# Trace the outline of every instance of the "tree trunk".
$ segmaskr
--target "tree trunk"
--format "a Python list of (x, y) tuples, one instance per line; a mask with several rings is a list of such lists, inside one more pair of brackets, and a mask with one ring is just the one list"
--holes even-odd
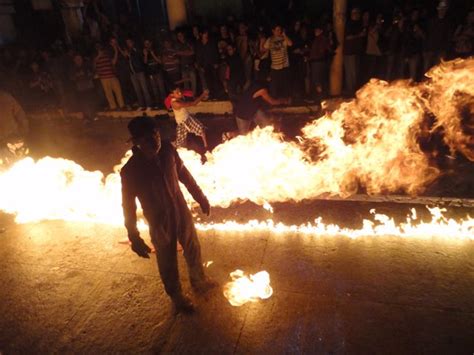
[(333, 21), (334, 31), (338, 40), (339, 44), (337, 48), (331, 64), (330, 75), (330, 94), (333, 96), (337, 96), (341, 95), (342, 91), (343, 79), (343, 52), (344, 44), (345, 22), (347, 4), (347, 0), (333, 0)]

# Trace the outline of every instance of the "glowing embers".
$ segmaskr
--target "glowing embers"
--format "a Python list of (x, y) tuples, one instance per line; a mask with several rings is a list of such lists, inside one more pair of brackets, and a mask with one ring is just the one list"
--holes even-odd
[(261, 299), (268, 299), (273, 294), (273, 290), (270, 284), (270, 277), (267, 271), (261, 271), (255, 274), (247, 276), (245, 274), (242, 270), (238, 269), (229, 274), (232, 279), (233, 280), (224, 286), (224, 295), (232, 306), (241, 306), (248, 302), (256, 302)]

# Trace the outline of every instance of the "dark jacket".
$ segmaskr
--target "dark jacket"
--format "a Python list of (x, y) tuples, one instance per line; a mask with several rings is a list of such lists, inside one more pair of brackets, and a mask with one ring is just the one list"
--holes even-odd
[(130, 73), (134, 74), (136, 73), (140, 73), (145, 71), (145, 65), (143, 61), (142, 54), (143, 53), (139, 52), (136, 48), (132, 48), (134, 49), (129, 50), (128, 61)]
[[(345, 32), (344, 51), (344, 55), (358, 55), (364, 53), (364, 41), (365, 41), (364, 37), (360, 35), (363, 29), (362, 21), (354, 21), (350, 19), (346, 24)], [(346, 38), (349, 36), (357, 36), (352, 38)]]
[(310, 56), (310, 61), (323, 61), (327, 59), (329, 55), (330, 51), (330, 43), (326, 35), (322, 34), (318, 36), (315, 36), (313, 41), (311, 45)]
[(197, 43), (195, 50), (196, 58), (196, 62), (199, 67), (206, 68), (218, 64), (219, 57), (217, 47), (215, 43), (210, 41), (205, 44), (201, 42)]
[(169, 233), (178, 232), (184, 223), (192, 223), (191, 215), (179, 186), (179, 181), (184, 184), (196, 202), (201, 204), (206, 198), (190, 173), (184, 165), (175, 148), (169, 142), (163, 142), (157, 158), (153, 161), (147, 160), (138, 148), (133, 147), (133, 155), (121, 170), (122, 192), (122, 202), (124, 217), (128, 235), (131, 240), (139, 235), (136, 224), (137, 220), (136, 213), (136, 197), (140, 202), (143, 212), (151, 228), (162, 228)]

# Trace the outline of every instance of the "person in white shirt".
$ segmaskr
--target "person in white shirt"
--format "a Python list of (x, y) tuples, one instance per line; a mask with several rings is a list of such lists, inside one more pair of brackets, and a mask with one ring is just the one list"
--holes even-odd
[(207, 139), (204, 128), (201, 122), (192, 117), (187, 108), (189, 107), (196, 106), (200, 102), (207, 99), (209, 94), (209, 90), (204, 90), (202, 94), (193, 101), (189, 102), (184, 101), (184, 96), (179, 87), (177, 87), (170, 93), (171, 101), (171, 107), (174, 113), (175, 120), (177, 124), (177, 131), (176, 146), (179, 147), (184, 146), (188, 133), (192, 133), (202, 138), (204, 146), (207, 151), (208, 145)]

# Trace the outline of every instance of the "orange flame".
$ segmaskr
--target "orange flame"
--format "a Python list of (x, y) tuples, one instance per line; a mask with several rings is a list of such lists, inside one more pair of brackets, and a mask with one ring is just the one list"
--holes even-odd
[(353, 239), (361, 237), (395, 236), (395, 237), (427, 239), (434, 238), (447, 238), (453, 240), (474, 240), (474, 218), (468, 217), (459, 221), (444, 216), (446, 210), (436, 207), (434, 208), (428, 208), (431, 214), (431, 221), (427, 222), (421, 221), (417, 222), (417, 213), (415, 209), (412, 209), (412, 215), (406, 217), (406, 222), (398, 224), (390, 217), (386, 215), (376, 213), (374, 209), (370, 211), (373, 215), (373, 221), (364, 218), (361, 229), (352, 229), (341, 227), (336, 224), (325, 224), (320, 217), (315, 219), (313, 223), (309, 223), (298, 225), (288, 225), (281, 223), (276, 223), (272, 220), (262, 221), (252, 220), (246, 223), (240, 223), (233, 221), (228, 221), (221, 223), (196, 224), (197, 229), (202, 231), (237, 232), (269, 232), (277, 234), (300, 234), (318, 237), (329, 236), (344, 236)]
[(260, 299), (267, 299), (273, 294), (273, 290), (270, 284), (270, 277), (267, 271), (262, 271), (252, 275), (246, 276), (242, 270), (236, 270), (230, 273), (231, 281), (224, 286), (224, 295), (232, 306), (241, 306), (248, 302), (256, 302)]
[[(420, 149), (417, 141), (425, 115), (435, 113), (437, 126), (443, 127), (446, 133), (445, 140), (451, 149), (472, 158), (472, 145), (463, 130), (466, 113), (461, 108), (472, 108), (474, 89), (474, 58), (444, 63), (428, 72), (430, 80), (416, 85), (407, 81), (400, 81), (389, 84), (379, 80), (372, 80), (358, 92), (355, 100), (343, 104), (335, 111), (311, 122), (303, 130), (303, 135), (298, 142), (284, 140), (281, 134), (275, 133), (272, 128), (257, 129), (245, 136), (239, 136), (216, 147), (205, 164), (201, 164), (200, 157), (194, 152), (182, 149), (179, 153), (213, 206), (227, 207), (236, 202), (249, 200), (272, 211), (271, 203), (312, 199), (327, 194), (347, 197), (362, 187), (370, 194), (404, 191), (410, 194), (420, 193), (439, 173)], [(16, 215), (16, 221), (22, 223), (51, 219), (60, 219), (72, 221), (89, 221), (119, 225), (123, 223), (121, 207), (120, 178), (118, 171), (130, 156), (129, 151), (114, 172), (106, 177), (101, 173), (87, 171), (73, 161), (46, 157), (35, 162), (30, 158), (25, 158), (6, 171), (0, 171), (0, 210)], [(325, 225), (319, 220), (309, 226), (285, 226), (259, 221), (272, 230), (286, 229), (302, 231), (307, 230), (352, 236), (361, 234), (430, 235), (442, 229), (449, 236), (457, 235), (472, 238), (472, 219), (458, 222), (436, 217), (429, 226), (413, 223), (397, 226), (389, 216), (374, 215), (380, 224), (365, 222), (361, 231), (348, 231), (344, 227)], [(222, 228), (212, 224), (212, 228)]]
[[(469, 159), (474, 162), (474, 59), (472, 58), (467, 60), (457, 59), (432, 68), (426, 75), (432, 80), (426, 82), (425, 86), (429, 92), (427, 103), (431, 111), (436, 117), (437, 120), (434, 129), (442, 127), (444, 131), (444, 141), (450, 148), (452, 153), (458, 151)], [(471, 130), (470, 134), (465, 131), (468, 126)]]

